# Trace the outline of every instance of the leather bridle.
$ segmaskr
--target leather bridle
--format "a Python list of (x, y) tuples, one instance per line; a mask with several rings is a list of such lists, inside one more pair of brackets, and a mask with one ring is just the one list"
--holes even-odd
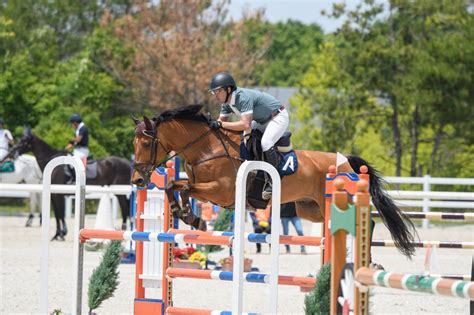
[[(190, 148), (201, 140), (205, 138), (209, 133), (213, 131), (210, 127), (207, 131), (192, 141), (186, 144), (185, 146), (178, 150), (171, 156), (166, 158), (159, 162), (156, 162), (157, 154), (157, 146), (160, 145), (163, 150), (168, 154), (172, 150), (167, 150), (163, 145), (158, 136), (158, 133), (155, 128), (152, 135), (148, 130), (143, 130), (140, 134), (146, 137), (151, 139), (151, 152), (149, 161), (134, 161), (134, 169), (138, 172), (144, 177), (149, 178), (151, 174), (157, 167), (161, 166), (181, 153)], [(234, 158), (241, 161), (240, 157), (232, 157), (229, 152), (223, 140), (219, 131), (216, 131), (221, 142), (226, 152), (225, 154), (221, 154), (208, 158), (190, 163), (190, 165), (195, 165), (199, 164), (215, 159), (223, 157), (227, 157), (231, 160), (234, 167), (237, 173), (237, 167), (234, 162)]]
[(156, 131), (151, 134), (146, 130), (141, 131), (141, 135), (151, 139), (151, 149), (150, 147), (151, 152), (149, 161), (139, 161), (135, 160), (133, 168), (143, 176), (149, 177), (155, 168), (159, 166), (166, 161), (156, 164), (157, 153), (157, 149), (158, 143), (164, 149), (167, 154), (169, 151), (165, 149), (160, 140), (156, 135)]

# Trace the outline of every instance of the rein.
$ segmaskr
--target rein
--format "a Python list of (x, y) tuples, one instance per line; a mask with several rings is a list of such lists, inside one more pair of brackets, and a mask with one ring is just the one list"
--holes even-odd
[[(142, 134), (147, 137), (152, 139), (152, 148), (151, 146), (152, 153), (150, 159), (151, 160), (147, 162), (141, 161), (135, 161), (134, 165), (139, 167), (142, 166), (151, 165), (152, 167), (148, 170), (143, 170), (147, 175), (151, 174), (155, 168), (160, 166), (170, 160), (179, 155), (186, 150), (190, 148), (204, 138), (213, 130), (209, 128), (206, 132), (200, 135), (199, 137), (188, 143), (169, 157), (164, 159), (158, 163), (156, 163), (156, 159), (157, 145), (159, 144), (167, 154), (171, 151), (165, 148), (158, 137), (156, 135), (156, 130), (153, 135), (152, 135), (145, 131), (142, 131)], [(226, 157), (230, 159), (235, 170), (237, 173), (237, 167), (234, 160), (236, 159), (240, 161), (244, 161), (239, 157), (232, 157), (229, 152), (219, 131), (216, 131), (217, 135), (225, 150), (225, 154), (221, 154), (204, 159), (191, 163), (188, 162), (191, 166), (200, 164), (217, 158)]]

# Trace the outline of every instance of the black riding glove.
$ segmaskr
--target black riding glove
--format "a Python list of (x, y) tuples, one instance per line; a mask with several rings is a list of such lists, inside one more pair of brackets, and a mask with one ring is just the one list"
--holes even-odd
[(211, 120), (209, 123), (209, 127), (212, 129), (217, 130), (221, 128), (222, 128), (222, 122), (220, 121), (215, 120)]

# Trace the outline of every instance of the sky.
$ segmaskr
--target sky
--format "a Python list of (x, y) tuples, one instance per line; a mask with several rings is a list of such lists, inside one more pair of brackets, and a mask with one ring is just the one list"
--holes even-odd
[(343, 17), (337, 20), (330, 18), (321, 15), (321, 10), (328, 12), (332, 12), (332, 4), (335, 2), (340, 3), (342, 2), (346, 4), (346, 7), (351, 9), (361, 2), (361, 0), (231, 0), (229, 8), (229, 16), (235, 19), (240, 19), (243, 9), (255, 10), (259, 8), (264, 8), (266, 20), (273, 22), (285, 21), (289, 19), (298, 20), (305, 23), (316, 23), (320, 25), (327, 34), (334, 31), (343, 23)]

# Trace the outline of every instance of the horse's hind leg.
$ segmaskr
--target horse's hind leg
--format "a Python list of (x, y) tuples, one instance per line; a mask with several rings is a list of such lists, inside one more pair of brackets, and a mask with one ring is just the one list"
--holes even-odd
[(34, 217), (34, 214), (30, 212), (28, 216), (28, 218), (26, 222), (25, 227), (31, 227)]
[(206, 222), (192, 212), (192, 208), (189, 202), (189, 189), (186, 185), (183, 190), (180, 191), (180, 194), (182, 202), (182, 214), (180, 217), (185, 223), (192, 226), (197, 229), (203, 231), (207, 231)]
[[(65, 212), (64, 205), (65, 207), (64, 200), (64, 196), (60, 195), (53, 195), (51, 199), (52, 199), (53, 208), (56, 221), (56, 232), (52, 239), (50, 240), (65, 240), (64, 236), (67, 234), (67, 228), (65, 220)], [(50, 218), (45, 218), (48, 219)]]
[[(34, 217), (34, 215), (36, 208), (39, 208), (40, 198), (40, 194), (36, 193), (31, 193), (30, 196), (30, 212), (27, 221), (25, 225), (27, 227), (31, 227)], [(40, 215), (40, 226), (41, 224), (41, 209), (39, 209)]]

